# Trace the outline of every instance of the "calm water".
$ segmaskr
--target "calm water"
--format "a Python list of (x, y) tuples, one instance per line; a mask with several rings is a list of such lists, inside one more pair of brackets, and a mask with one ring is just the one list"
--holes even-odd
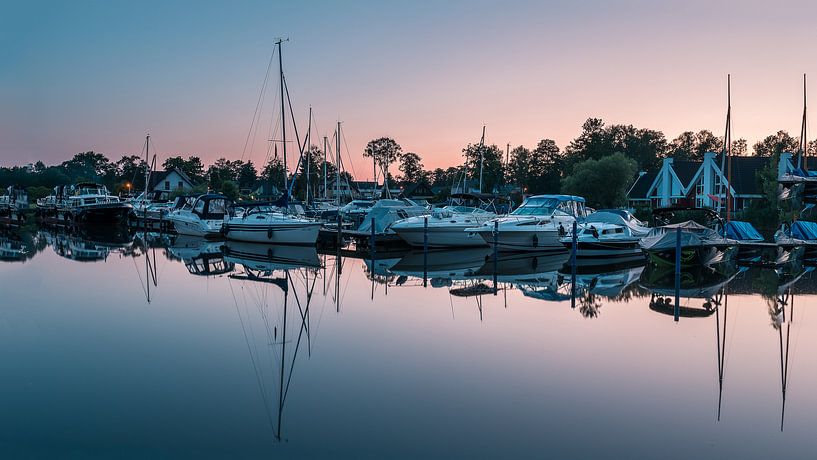
[(673, 295), (671, 276), (641, 267), (581, 268), (574, 286), (563, 256), (501, 257), (494, 295), (493, 262), (484, 263), (488, 250), (430, 254), (427, 287), (423, 287), (423, 254), (397, 255), (372, 261), (316, 253), (314, 249), (256, 247), (150, 236), (147, 250), (140, 237), (93, 235), (94, 243), (59, 233), (23, 234), (24, 255), (16, 236), (0, 238), (0, 287), (3, 298), (0, 314), (0, 450), (3, 458), (757, 458), (813, 458), (817, 442), (817, 315), (814, 311), (817, 276), (799, 266), (782, 275), (763, 269), (685, 272), (682, 293), (683, 314), (678, 323), (665, 311), (662, 298)]

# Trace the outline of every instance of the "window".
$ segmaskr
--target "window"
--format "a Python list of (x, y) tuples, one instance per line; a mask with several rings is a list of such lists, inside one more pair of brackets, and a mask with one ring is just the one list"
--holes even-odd
[(164, 189), (168, 191), (170, 191), (170, 181), (165, 181), (164, 185)]
[(184, 185), (182, 181), (179, 181), (177, 187), (177, 189), (182, 190), (184, 187)]
[(696, 195), (696, 207), (703, 207), (704, 205), (705, 194), (704, 189), (705, 191), (704, 182), (704, 175), (702, 174), (699, 180), (696, 185), (695, 191)]

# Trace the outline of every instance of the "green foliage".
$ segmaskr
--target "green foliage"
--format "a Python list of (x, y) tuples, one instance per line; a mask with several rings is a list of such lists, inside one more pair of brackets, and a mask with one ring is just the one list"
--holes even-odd
[(504, 178), (503, 152), (495, 145), (475, 145), (470, 144), (462, 150), (466, 161), (467, 178), (478, 181), (480, 177), (480, 169), (482, 164), (483, 183), (482, 192), (490, 192), (498, 186), (503, 184)]
[(401, 158), (402, 154), (402, 147), (393, 139), (387, 137), (383, 137), (369, 141), (362, 156), (370, 158), (374, 158), (375, 163), (380, 167), (380, 171), (385, 175), (388, 173), (388, 169), (390, 165)]
[(236, 183), (232, 181), (225, 181), (221, 183), (220, 192), (228, 198), (234, 201), (238, 200), (239, 194), (239, 189)]
[(637, 170), (637, 164), (635, 160), (628, 158), (623, 153), (616, 153), (597, 160), (589, 159), (575, 165), (570, 175), (562, 179), (562, 192), (582, 196), (587, 200), (588, 207), (605, 208), (623, 206), (626, 202), (626, 192)]
[(617, 153), (621, 153), (626, 157), (636, 161), (637, 170), (651, 171), (657, 169), (669, 150), (668, 145), (663, 133), (647, 129), (638, 129), (631, 125), (612, 125), (606, 128), (602, 119), (590, 118), (583, 124), (583, 132), (569, 144), (565, 151), (566, 169), (570, 170), (575, 164), (590, 159), (599, 159)]
[(799, 138), (791, 137), (786, 131), (780, 130), (776, 134), (770, 135), (755, 144), (753, 148), (755, 156), (770, 157), (785, 152), (798, 152), (800, 144)]
[(47, 187), (41, 186), (33, 186), (27, 188), (26, 193), (27, 191), (28, 198), (30, 203), (35, 203), (37, 199), (43, 198), (47, 196), (51, 193), (52, 189)]
[(402, 172), (401, 181), (404, 185), (414, 183), (422, 182), (427, 180), (429, 175), (424, 169), (421, 158), (417, 153), (409, 152), (402, 155), (401, 162), (399, 169)]
[(175, 168), (177, 168), (185, 173), (195, 182), (200, 182), (204, 180), (204, 166), (200, 158), (195, 156), (189, 156), (186, 160), (179, 156), (174, 157), (169, 157), (162, 165), (165, 170), (169, 170)]

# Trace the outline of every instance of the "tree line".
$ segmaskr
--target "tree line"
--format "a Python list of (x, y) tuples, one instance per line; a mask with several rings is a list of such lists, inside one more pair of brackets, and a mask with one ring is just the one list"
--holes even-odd
[[(472, 185), (478, 181), (481, 172), (484, 192), (541, 194), (545, 193), (569, 193), (584, 196), (592, 207), (611, 207), (625, 204), (627, 191), (640, 171), (650, 172), (659, 169), (663, 159), (669, 157), (679, 160), (702, 160), (705, 152), (723, 150), (723, 139), (708, 130), (686, 131), (669, 141), (661, 131), (620, 124), (607, 125), (601, 118), (589, 118), (582, 126), (581, 133), (561, 149), (554, 140), (546, 138), (529, 147), (521, 145), (504, 151), (495, 144), (467, 144), (462, 150), (462, 163), (446, 168), (426, 169), (420, 153), (405, 152), (397, 141), (388, 137), (373, 139), (364, 147), (363, 156), (372, 159), (377, 176), (395, 187), (424, 182), (444, 193), (465, 179)], [(115, 193), (144, 190), (145, 160), (135, 155), (126, 155), (114, 162), (98, 152), (83, 152), (57, 165), (47, 166), (41, 161), (31, 166), (0, 167), (0, 186), (19, 185), (28, 188), (30, 197), (46, 196), (54, 186), (83, 181), (101, 182)], [(206, 167), (198, 156), (174, 156), (166, 159), (161, 166), (166, 170), (177, 168), (185, 173), (204, 190), (221, 191), (235, 197), (255, 190), (262, 184), (272, 184), (281, 192), (284, 181), (284, 165), (277, 156), (266, 162), (259, 172), (252, 161), (220, 159)], [(316, 146), (310, 146), (304, 153), (297, 180), (293, 185), (294, 195), (303, 198), (308, 193), (312, 198), (321, 192), (324, 180), (334, 181), (336, 165), (325, 161), (325, 154)], [(796, 152), (801, 140), (781, 130), (755, 143), (750, 152), (744, 139), (735, 140), (730, 147), (732, 154), (776, 157), (782, 152)], [(817, 140), (808, 143), (808, 154), (817, 153)], [(391, 168), (396, 162), (398, 175), (393, 177)], [(353, 180), (347, 172), (343, 172), (347, 180)]]

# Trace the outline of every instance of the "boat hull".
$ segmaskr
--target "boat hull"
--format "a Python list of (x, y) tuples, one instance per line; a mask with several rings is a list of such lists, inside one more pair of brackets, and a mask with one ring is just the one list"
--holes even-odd
[(255, 243), (281, 244), (298, 245), (315, 245), (317, 240), (321, 225), (317, 223), (281, 224), (277, 223), (259, 224), (228, 223), (224, 230), (224, 234), (227, 240)]
[[(686, 246), (681, 248), (681, 254), (680, 261), (682, 267), (698, 266), (702, 265), (706, 266), (734, 260), (737, 250), (737, 246), (703, 245), (698, 246)], [(658, 265), (671, 266), (675, 266), (676, 256), (676, 252), (675, 248), (667, 248), (659, 250), (644, 250), (650, 261)]]
[(173, 223), (173, 227), (178, 234), (183, 235), (194, 236), (208, 238), (216, 238), (221, 236), (221, 223), (218, 224), (214, 221), (208, 223), (204, 223), (200, 221), (170, 218), (169, 220)]
[(546, 229), (521, 231), (517, 230), (503, 230), (500, 228), (495, 238), (492, 230), (482, 230), (476, 233), (491, 247), (496, 246), (498, 250), (503, 251), (514, 252), (535, 251), (539, 252), (546, 251), (565, 251), (565, 247), (560, 241), (560, 235), (556, 229)]
[[(576, 255), (577, 259), (631, 259), (635, 257), (643, 257), (643, 252), (639, 245), (638, 240), (612, 242), (608, 241), (602, 242), (592, 241), (578, 241)], [(564, 240), (563, 238), (562, 243), (569, 251), (572, 251), (573, 244), (572, 240)]]
[[(459, 226), (438, 227), (428, 226), (428, 248), (473, 247), (485, 247), (489, 244), (480, 236), (464, 230), (473, 226), (471, 224)], [(424, 247), (425, 243), (425, 231), (423, 227), (418, 228), (414, 227), (410, 228), (391, 227), (398, 235), (402, 239), (408, 244), (414, 247)]]

